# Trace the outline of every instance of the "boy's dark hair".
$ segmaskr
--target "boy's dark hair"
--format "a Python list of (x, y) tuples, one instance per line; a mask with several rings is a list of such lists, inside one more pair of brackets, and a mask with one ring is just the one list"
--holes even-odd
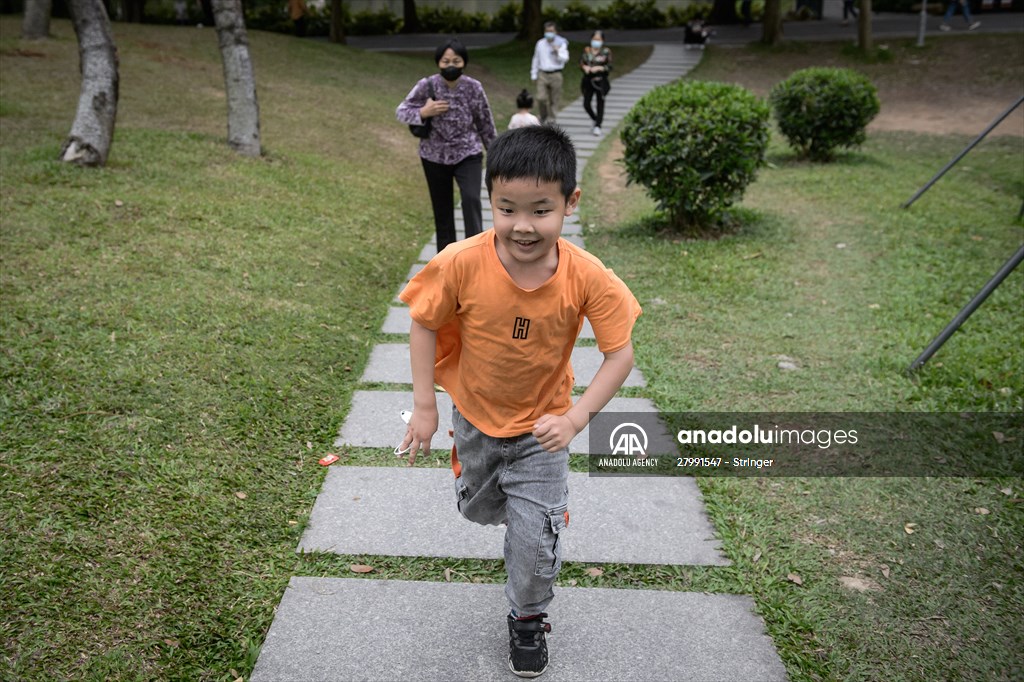
[(555, 21), (546, 21), (543, 26), (544, 26), (544, 30), (549, 28), (553, 29), (557, 31), (557, 25)]
[(450, 48), (457, 55), (468, 65), (469, 61), (468, 50), (457, 38), (451, 38), (437, 48), (434, 53), (435, 64), (439, 64), (445, 52)]
[(539, 182), (558, 182), (567, 201), (576, 188), (576, 152), (571, 140), (562, 129), (552, 126), (529, 126), (510, 130), (497, 137), (487, 150), (485, 185), (490, 194), (495, 179), (504, 180), (535, 179)]
[(528, 90), (524, 89), (518, 94), (516, 102), (517, 108), (524, 109), (532, 108), (534, 101)]

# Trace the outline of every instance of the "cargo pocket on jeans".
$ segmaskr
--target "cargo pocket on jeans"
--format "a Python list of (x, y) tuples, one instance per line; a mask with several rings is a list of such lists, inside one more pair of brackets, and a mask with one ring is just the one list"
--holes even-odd
[(464, 515), (463, 508), (464, 501), (468, 495), (468, 489), (461, 477), (456, 477), (454, 481), (456, 497), (457, 510)]
[(542, 577), (549, 578), (556, 576), (561, 568), (562, 560), (562, 548), (563, 540), (561, 536), (566, 528), (567, 504), (547, 511), (544, 518), (543, 529), (538, 550), (535, 575)]

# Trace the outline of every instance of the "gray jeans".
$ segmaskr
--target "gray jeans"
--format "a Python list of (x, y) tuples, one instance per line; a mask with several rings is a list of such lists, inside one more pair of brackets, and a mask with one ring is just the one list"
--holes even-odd
[(568, 449), (548, 453), (531, 434), (505, 438), (493, 438), (481, 432), (453, 408), (452, 420), (457, 457), (453, 456), (457, 505), (461, 514), (470, 521), (486, 525), (507, 524), (504, 541), (504, 556), (508, 578), (505, 592), (512, 610), (519, 616), (529, 616), (542, 612), (553, 599), (553, 585), (561, 568), (564, 534), (568, 524)]

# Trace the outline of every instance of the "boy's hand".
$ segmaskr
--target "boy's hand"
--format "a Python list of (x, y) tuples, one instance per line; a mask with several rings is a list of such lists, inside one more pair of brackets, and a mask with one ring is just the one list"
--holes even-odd
[(569, 418), (564, 415), (544, 414), (535, 424), (532, 434), (545, 449), (550, 452), (556, 452), (567, 447), (570, 442), (579, 432)]
[(427, 458), (430, 454), (430, 442), (438, 427), (438, 413), (436, 409), (432, 411), (424, 408), (415, 408), (408, 424), (406, 434), (400, 446), (404, 450), (407, 446), (409, 450), (407, 462), (409, 466), (414, 466), (417, 453), (420, 449)]

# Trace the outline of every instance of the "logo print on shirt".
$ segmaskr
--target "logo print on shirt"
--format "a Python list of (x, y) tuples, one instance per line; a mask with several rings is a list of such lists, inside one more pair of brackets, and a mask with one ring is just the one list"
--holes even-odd
[(530, 323), (529, 319), (521, 317), (516, 317), (513, 329), (512, 338), (517, 339), (525, 340), (527, 339)]

